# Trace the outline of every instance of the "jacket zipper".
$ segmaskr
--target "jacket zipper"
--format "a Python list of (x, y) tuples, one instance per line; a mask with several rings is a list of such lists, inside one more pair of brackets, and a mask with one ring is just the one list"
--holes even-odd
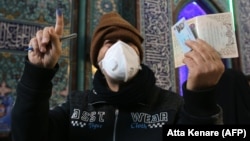
[(116, 130), (118, 118), (119, 113), (119, 109), (115, 109), (115, 119), (114, 126), (113, 137), (113, 141), (117, 140), (116, 139)]

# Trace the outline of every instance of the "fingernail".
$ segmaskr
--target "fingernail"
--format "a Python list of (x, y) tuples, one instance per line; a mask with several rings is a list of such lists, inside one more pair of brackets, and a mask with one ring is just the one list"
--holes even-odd
[(62, 12), (61, 8), (57, 8), (56, 11), (56, 13), (58, 16), (62, 16)]

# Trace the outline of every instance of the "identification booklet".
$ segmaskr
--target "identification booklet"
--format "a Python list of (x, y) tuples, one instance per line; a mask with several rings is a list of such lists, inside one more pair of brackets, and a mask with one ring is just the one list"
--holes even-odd
[[(172, 37), (174, 54), (175, 68), (177, 68), (184, 65), (182, 61), (184, 57), (184, 54), (188, 51), (187, 46), (184, 46), (184, 42), (188, 39), (193, 39), (194, 35), (194, 38), (199, 38), (204, 40), (217, 50), (221, 57), (222, 58), (234, 58), (238, 57), (238, 52), (235, 33), (234, 28), (232, 16), (232, 12), (227, 12), (223, 13), (211, 14), (199, 16), (186, 20), (183, 18), (176, 23), (176, 24), (172, 26)], [(191, 30), (193, 32), (187, 32)], [(189, 26), (184, 26), (187, 25)]]

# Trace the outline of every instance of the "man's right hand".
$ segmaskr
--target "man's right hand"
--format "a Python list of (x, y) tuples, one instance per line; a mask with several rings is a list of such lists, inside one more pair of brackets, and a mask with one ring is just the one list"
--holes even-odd
[(50, 68), (48, 69), (54, 68), (54, 67), (58, 61), (61, 55), (62, 49), (62, 44), (60, 40), (61, 35), (62, 37), (64, 27), (63, 14), (62, 16), (61, 11), (57, 11), (56, 22), (55, 27), (46, 27), (42, 30), (37, 31), (36, 36), (30, 40), (29, 44), (29, 48), (30, 47), (34, 48), (28, 52), (28, 56), (30, 63), (42, 68)]

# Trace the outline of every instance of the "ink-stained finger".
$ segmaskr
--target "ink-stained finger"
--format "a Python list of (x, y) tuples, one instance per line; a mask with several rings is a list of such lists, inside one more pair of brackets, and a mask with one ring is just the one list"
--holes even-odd
[(64, 23), (63, 14), (61, 9), (59, 7), (56, 11), (56, 20), (55, 31), (57, 35), (62, 36), (63, 35)]

